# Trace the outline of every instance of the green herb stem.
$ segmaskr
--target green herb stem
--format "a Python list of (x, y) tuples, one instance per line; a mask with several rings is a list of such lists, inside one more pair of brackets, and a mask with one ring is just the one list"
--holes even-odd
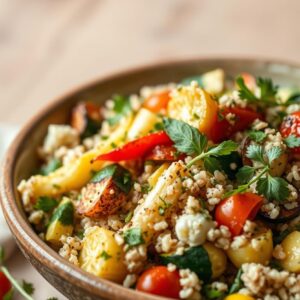
[(9, 280), (14, 287), (25, 299), (30, 300), (34, 300), (31, 296), (27, 294), (16, 280), (15, 280), (6, 267), (2, 266), (1, 265), (1, 269), (2, 271)]
[(206, 153), (202, 153), (194, 158), (187, 164), (187, 168), (189, 168), (196, 162), (208, 156), (209, 154), (207, 151)]

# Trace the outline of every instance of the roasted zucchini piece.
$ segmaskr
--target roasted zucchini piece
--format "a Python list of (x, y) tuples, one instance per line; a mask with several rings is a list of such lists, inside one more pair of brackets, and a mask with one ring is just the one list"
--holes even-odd
[(123, 261), (123, 251), (121, 247), (116, 242), (114, 238), (114, 232), (100, 227), (94, 227), (89, 229), (85, 236), (82, 244), (82, 248), (79, 259), (80, 267), (84, 270), (97, 276), (116, 282), (121, 283), (124, 279), (127, 274), (126, 266)]
[(72, 234), (73, 230), (74, 214), (74, 207), (70, 199), (65, 197), (54, 211), (49, 223), (48, 226), (45, 238), (47, 242), (48, 242), (54, 246), (58, 246), (61, 244), (60, 239), (62, 235), (68, 236)]

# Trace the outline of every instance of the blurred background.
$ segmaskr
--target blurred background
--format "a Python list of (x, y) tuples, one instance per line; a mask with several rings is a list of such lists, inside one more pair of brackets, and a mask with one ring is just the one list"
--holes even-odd
[(300, 27), (298, 23), (300, 4), (298, 0), (254, 0), (248, 1), (232, 0), (69, 0), (0, 0), (0, 80), (1, 100), (0, 121), (21, 124), (26, 120), (48, 101), (77, 85), (115, 71), (160, 60), (204, 56), (260, 56), (268, 58), (279, 58), (300, 62)]
[[(253, 0), (249, 1), (235, 0), (59, 0), (0, 0), (0, 158), (4, 147), (8, 144), (4, 138), (10, 138), (20, 126), (49, 101), (76, 86), (107, 74), (133, 67), (158, 61), (205, 56), (233, 56), (276, 58), (300, 63), (300, 28), (299, 24), (300, 0)], [(44, 299), (51, 296), (56, 296), (60, 299), (65, 299), (51, 288), (28, 264), (20, 253), (16, 252), (6, 263), (13, 274), (19, 279), (25, 278), (36, 286), (35, 299)], [(4, 226), (0, 221), (0, 245)], [(23, 299), (17, 296), (13, 299)]]

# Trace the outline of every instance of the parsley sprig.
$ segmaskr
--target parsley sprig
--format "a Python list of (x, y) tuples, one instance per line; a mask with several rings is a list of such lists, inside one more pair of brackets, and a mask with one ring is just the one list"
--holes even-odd
[(284, 139), (285, 144), (290, 148), (295, 148), (300, 146), (300, 137), (296, 137), (296, 136), (292, 134), (293, 135), (291, 135)]
[(168, 118), (164, 118), (163, 121), (165, 129), (168, 135), (174, 143), (174, 145), (178, 151), (185, 153), (189, 155), (196, 155), (187, 165), (188, 168), (198, 161), (212, 156), (216, 157), (228, 155), (237, 149), (238, 145), (234, 142), (230, 140), (225, 141), (214, 147), (208, 148), (208, 139), (204, 134), (200, 133), (198, 129), (184, 122), (173, 119)]
[(236, 80), (236, 83), (239, 89), (238, 90), (240, 98), (246, 100), (250, 103), (263, 104), (265, 104), (269, 106), (274, 106), (278, 105), (276, 98), (278, 88), (279, 87), (274, 85), (271, 79), (257, 78), (256, 83), (259, 89), (259, 96), (256, 96), (246, 85), (243, 78), (239, 76)]
[(225, 194), (225, 198), (235, 194), (242, 193), (246, 191), (252, 184), (256, 182), (256, 186), (257, 192), (265, 197), (269, 200), (275, 200), (279, 202), (286, 199), (289, 194), (288, 183), (283, 179), (279, 177), (274, 177), (270, 174), (271, 166), (272, 162), (281, 156), (282, 152), (281, 147), (274, 147), (269, 150), (265, 151), (263, 147), (260, 145), (251, 144), (247, 149), (246, 156), (252, 160), (252, 161), (257, 163), (256, 167), (249, 166), (245, 166), (240, 169), (237, 174), (238, 182), (242, 184), (235, 189)]

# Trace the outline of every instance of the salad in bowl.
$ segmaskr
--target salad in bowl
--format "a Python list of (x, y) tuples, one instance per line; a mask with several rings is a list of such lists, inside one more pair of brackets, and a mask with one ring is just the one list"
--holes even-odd
[(274, 299), (300, 299), (300, 95), (294, 87), (280, 87), (267, 78), (257, 78), (247, 73), (237, 74), (234, 79), (226, 75), (222, 69), (216, 69), (198, 76), (184, 79), (180, 82), (140, 88), (139, 93), (131, 95), (114, 95), (101, 106), (88, 101), (78, 103), (71, 109), (69, 124), (50, 124), (43, 143), (37, 150), (41, 162), (40, 169), (29, 178), (21, 181), (18, 188), (29, 221), (41, 238), (67, 260), (82, 269), (97, 276), (143, 292), (177, 299), (225, 299), (229, 300)]

